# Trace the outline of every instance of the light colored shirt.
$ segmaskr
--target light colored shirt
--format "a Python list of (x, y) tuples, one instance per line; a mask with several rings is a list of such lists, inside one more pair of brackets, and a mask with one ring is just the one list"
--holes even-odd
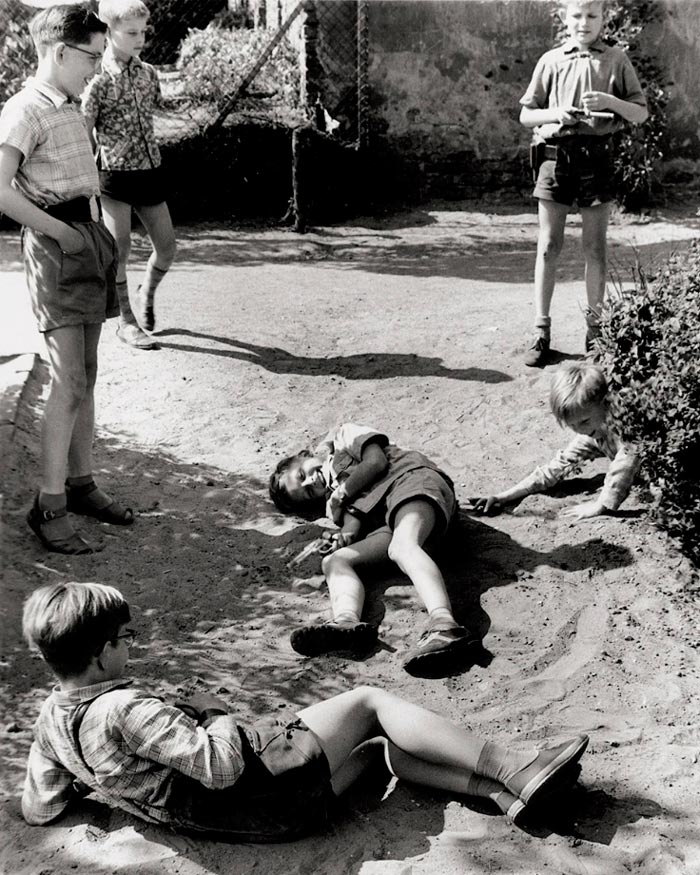
[[(582, 94), (587, 91), (598, 91), (613, 95), (625, 101), (646, 107), (646, 100), (634, 68), (627, 55), (621, 49), (598, 40), (585, 50), (581, 50), (571, 41), (544, 54), (537, 63), (527, 90), (519, 102), (522, 106), (534, 109), (543, 109), (565, 107), (582, 107)], [(573, 125), (563, 125), (557, 122), (539, 126), (534, 130), (540, 140), (567, 136), (583, 135), (606, 136), (623, 128), (627, 122), (615, 113), (613, 119), (585, 117)]]
[(532, 493), (541, 492), (549, 489), (568, 476), (578, 472), (583, 462), (597, 458), (606, 457), (611, 460), (600, 497), (602, 504), (610, 510), (617, 510), (628, 495), (639, 467), (639, 459), (606, 425), (594, 436), (578, 435), (545, 466), (538, 467), (514, 487)]
[(390, 443), (386, 435), (372, 428), (351, 423), (345, 423), (330, 432), (323, 441), (329, 453), (323, 464), (322, 471), (327, 484), (333, 489), (337, 488), (352, 472), (362, 460), (362, 450), (370, 443), (378, 443), (384, 451), (389, 464), (381, 478), (367, 488), (364, 492), (352, 499), (350, 506), (364, 514), (368, 513), (380, 503), (393, 483), (406, 472), (421, 468), (429, 468), (439, 472), (449, 483), (449, 478), (427, 457), (418, 451), (402, 449)]
[(16, 188), (37, 206), (44, 207), (80, 197), (91, 197), (100, 194), (99, 179), (86, 126), (78, 105), (69, 100), (67, 96), (48, 83), (32, 77), (25, 84), (23, 88), (6, 102), (0, 114), (0, 144), (7, 144), (19, 150), (23, 157), (13, 183)]
[(91, 81), (83, 94), (83, 112), (89, 118), (94, 120), (98, 151), (98, 166), (104, 170), (136, 170), (151, 169), (160, 166), (161, 158), (154, 131), (154, 112), (162, 103), (160, 85), (155, 68), (135, 57), (124, 63), (117, 60), (109, 44), (103, 58), (101, 71)]
[[(34, 740), (30, 750), (22, 802), (23, 815), (29, 824), (43, 824), (59, 816), (77, 795), (73, 783), (76, 778), (112, 804), (151, 822), (168, 822), (169, 816), (166, 805), (173, 777), (179, 773), (198, 781), (207, 788), (220, 789), (234, 784), (244, 769), (237, 723), (232, 715), (216, 716), (204, 727), (177, 708), (132, 687), (129, 680), (116, 680), (67, 691), (56, 688), (44, 703), (34, 727)], [(79, 728), (79, 747), (76, 741), (76, 724)], [(90, 704), (86, 711), (81, 706)]]

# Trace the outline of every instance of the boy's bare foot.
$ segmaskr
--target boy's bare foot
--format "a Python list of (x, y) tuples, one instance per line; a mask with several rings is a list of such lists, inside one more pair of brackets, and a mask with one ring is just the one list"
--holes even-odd
[(339, 651), (352, 651), (358, 653), (369, 651), (377, 642), (377, 627), (368, 623), (359, 623), (352, 625), (343, 625), (332, 622), (303, 626), (296, 629), (290, 634), (290, 642), (293, 649), (302, 655), (311, 657), (330, 652)]

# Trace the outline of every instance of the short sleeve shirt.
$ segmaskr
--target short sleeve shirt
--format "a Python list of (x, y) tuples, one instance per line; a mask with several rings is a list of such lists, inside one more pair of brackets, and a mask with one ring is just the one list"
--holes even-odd
[(327, 484), (333, 489), (337, 488), (352, 472), (361, 461), (364, 448), (370, 443), (378, 443), (383, 449), (389, 463), (387, 470), (381, 478), (352, 500), (352, 507), (365, 514), (377, 507), (395, 481), (404, 474), (420, 468), (429, 468), (437, 471), (448, 479), (438, 466), (422, 453), (412, 450), (405, 450), (390, 443), (386, 435), (372, 428), (351, 423), (345, 423), (328, 434), (324, 442), (329, 447), (329, 454), (323, 465), (323, 473)]
[(23, 157), (13, 183), (16, 188), (37, 206), (44, 207), (79, 197), (91, 197), (100, 193), (99, 179), (86, 126), (78, 105), (47, 82), (32, 78), (27, 81), (22, 89), (7, 101), (0, 114), (0, 144), (6, 144), (19, 150)]
[(89, 83), (83, 95), (83, 113), (94, 121), (98, 150), (98, 166), (104, 170), (139, 170), (156, 168), (161, 164), (161, 158), (154, 131), (154, 112), (161, 105), (162, 97), (157, 73), (154, 67), (133, 57), (126, 63), (118, 62), (109, 45), (103, 57), (102, 70)]
[[(544, 54), (537, 63), (529, 87), (519, 103), (523, 106), (534, 109), (544, 109), (568, 106), (580, 107), (582, 94), (587, 91), (600, 91), (641, 106), (646, 106), (645, 97), (632, 63), (621, 49), (598, 40), (585, 50), (581, 50), (571, 41)], [(537, 136), (544, 139), (576, 135), (605, 136), (614, 133), (622, 128), (626, 122), (616, 114), (613, 119), (585, 118), (572, 125), (563, 126), (557, 122), (543, 125), (535, 129)]]

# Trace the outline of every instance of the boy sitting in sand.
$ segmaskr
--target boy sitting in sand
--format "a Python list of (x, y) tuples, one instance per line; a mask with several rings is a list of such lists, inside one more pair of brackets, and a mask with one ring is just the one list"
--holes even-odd
[(603, 370), (599, 365), (586, 361), (578, 361), (562, 365), (553, 377), (550, 394), (550, 408), (558, 423), (569, 427), (578, 435), (546, 465), (537, 468), (517, 484), (496, 494), (474, 500), (474, 509), (485, 514), (498, 513), (505, 505), (516, 502), (528, 495), (548, 490), (570, 474), (576, 472), (583, 461), (607, 456), (611, 461), (601, 492), (592, 500), (581, 503), (564, 511), (565, 515), (580, 519), (593, 517), (618, 509), (628, 495), (639, 466), (639, 459), (619, 438), (612, 428), (607, 406), (608, 386)]
[(479, 638), (456, 622), (441, 571), (425, 549), (429, 537), (433, 542), (446, 532), (457, 509), (453, 485), (448, 476), (423, 454), (398, 448), (380, 431), (346, 422), (327, 436), (314, 455), (305, 450), (280, 461), (270, 479), (270, 496), (279, 509), (288, 513), (312, 512), (326, 515), (341, 527), (329, 541), (329, 551), (321, 563), (331, 598), (333, 621), (300, 627), (291, 634), (292, 648), (307, 657), (337, 650), (368, 650), (377, 640), (377, 627), (361, 621), (365, 592), (356, 568), (392, 559), (411, 580), (429, 615), (428, 626), (403, 661), (404, 668), (411, 673), (440, 671), (454, 665)]
[(326, 826), (335, 799), (360, 775), (374, 749), (382, 753), (391, 772), (402, 779), (452, 792), (489, 798), (514, 821), (520, 820), (535, 803), (574, 780), (589, 737), (582, 734), (546, 750), (521, 751), (482, 739), (446, 719), (377, 688), (359, 687), (291, 714), (264, 718), (249, 727), (240, 723), (220, 698), (202, 693), (178, 707), (134, 687), (124, 675), (134, 637), (128, 603), (117, 589), (96, 583), (58, 583), (36, 589), (24, 604), (23, 631), (31, 647), (39, 650), (60, 681), (43, 706), (35, 726), (22, 801), (23, 816), (30, 824), (41, 825), (55, 820), (76, 800), (90, 792), (148, 822), (162, 823), (176, 830), (214, 834), (223, 839), (248, 842), (289, 841)]

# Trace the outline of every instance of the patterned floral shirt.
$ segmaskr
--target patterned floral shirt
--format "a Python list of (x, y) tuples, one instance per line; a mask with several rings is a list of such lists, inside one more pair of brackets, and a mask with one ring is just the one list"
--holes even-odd
[(134, 57), (126, 63), (117, 60), (109, 45), (102, 60), (102, 71), (95, 76), (88, 85), (83, 95), (83, 113), (94, 126), (98, 148), (98, 167), (103, 170), (144, 170), (158, 167), (161, 162), (160, 152), (156, 141), (153, 122), (155, 110), (161, 105), (162, 98), (157, 73), (154, 67)]
[(181, 710), (130, 686), (131, 681), (121, 679), (65, 691), (56, 688), (44, 703), (34, 727), (34, 741), (30, 750), (21, 811), (29, 824), (40, 825), (57, 818), (79, 794), (75, 779), (109, 802), (147, 821), (168, 822), (167, 802), (173, 776), (179, 772), (212, 789), (221, 789), (235, 783), (244, 767), (237, 721), (232, 715), (219, 715), (199, 725)]
[(600, 497), (604, 507), (616, 511), (628, 495), (639, 467), (640, 462), (636, 454), (620, 440), (606, 423), (594, 436), (578, 435), (546, 465), (538, 467), (515, 487), (525, 489), (530, 493), (542, 492), (549, 489), (568, 476), (578, 472), (583, 462), (597, 458), (606, 457), (611, 461)]
[(21, 90), (7, 101), (0, 115), (0, 143), (14, 147), (22, 153), (23, 158), (13, 182), (16, 188), (31, 201), (42, 208), (79, 197), (91, 197), (100, 193), (99, 179), (86, 126), (78, 106), (47, 82), (30, 77)]

